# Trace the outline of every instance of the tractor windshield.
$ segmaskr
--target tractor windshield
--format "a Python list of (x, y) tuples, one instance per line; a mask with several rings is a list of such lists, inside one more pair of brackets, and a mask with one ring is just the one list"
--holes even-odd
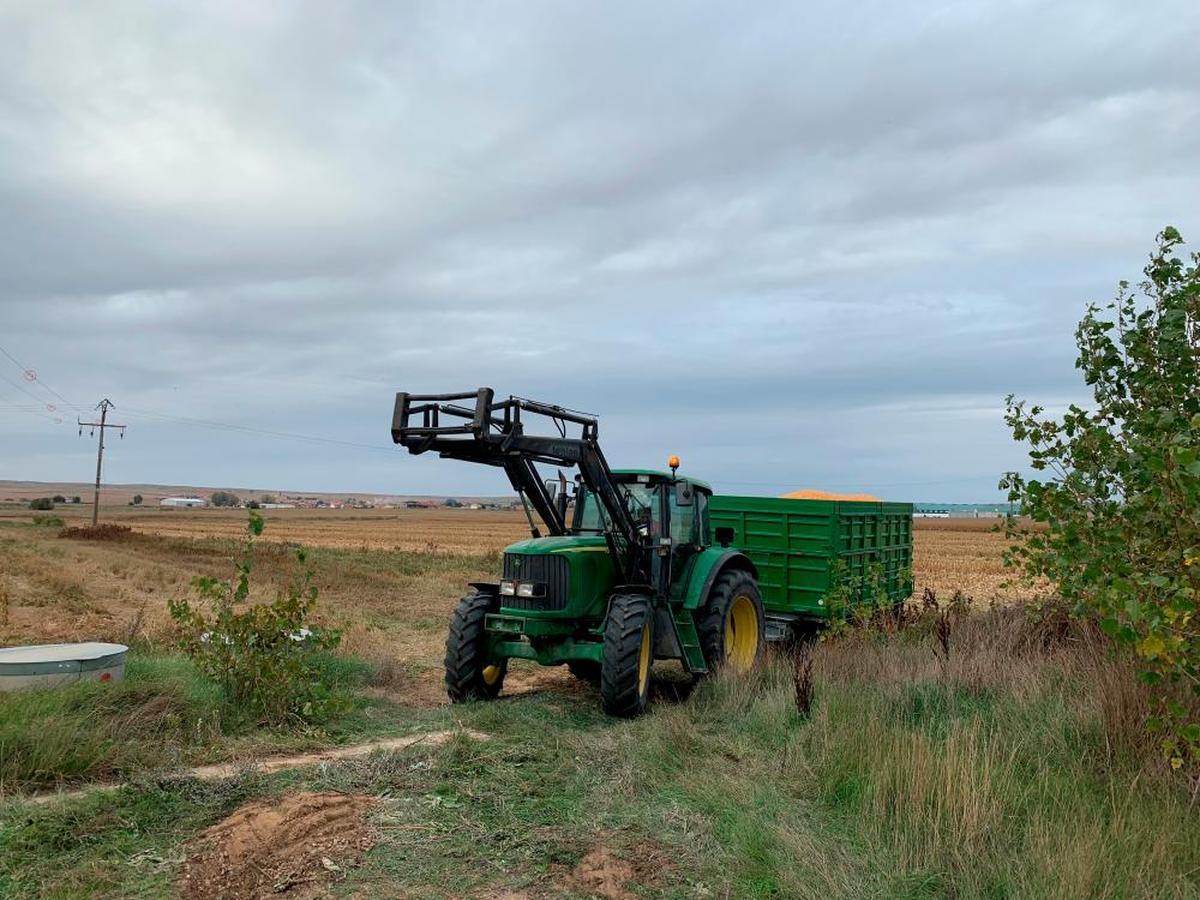
[[(639, 526), (650, 524), (658, 519), (655, 488), (650, 484), (631, 482), (622, 482), (618, 486), (632, 518)], [(609, 526), (608, 517), (602, 505), (591, 492), (581, 485), (576, 498), (576, 511), (574, 531), (603, 533)]]

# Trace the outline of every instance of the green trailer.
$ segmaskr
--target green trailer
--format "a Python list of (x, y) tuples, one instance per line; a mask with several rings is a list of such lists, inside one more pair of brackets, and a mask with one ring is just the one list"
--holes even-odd
[(772, 621), (795, 619), (820, 622), (847, 610), (831, 610), (830, 598), (843, 597), (849, 604), (876, 603), (884, 596), (891, 605), (903, 603), (912, 593), (912, 504), (714, 495), (708, 507), (713, 528), (731, 528), (731, 544), (746, 554), (758, 570), (757, 582), (770, 628)]
[[(414, 454), (428, 453), (503, 469), (525, 507), (532, 537), (506, 547), (497, 579), (473, 583), (451, 618), (445, 663), (447, 691), (452, 701), (491, 700), (501, 692), (510, 659), (525, 659), (544, 665), (566, 665), (575, 676), (597, 684), (605, 711), (627, 717), (644, 711), (649, 698), (650, 670), (655, 660), (675, 660), (694, 679), (718, 670), (745, 672), (758, 663), (767, 642), (805, 634), (835, 613), (833, 601), (901, 603), (911, 592), (911, 505), (717, 496), (707, 483), (678, 474), (679, 459), (671, 456), (667, 470), (610, 468), (599, 446), (597, 419), (587, 414), (514, 396), (498, 401), (489, 387), (472, 392), (433, 395), (397, 394), (392, 419), (392, 438)], [(544, 481), (534, 464), (558, 466), (558, 478)], [(551, 423), (552, 434), (533, 434), (531, 425)], [(562, 469), (579, 472), (570, 484)]]

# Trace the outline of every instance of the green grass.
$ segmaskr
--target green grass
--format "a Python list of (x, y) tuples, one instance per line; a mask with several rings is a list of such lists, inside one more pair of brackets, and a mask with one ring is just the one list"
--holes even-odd
[(0, 896), (39, 898), (120, 897), (156, 898), (170, 896), (182, 855), (181, 842), (250, 799), (270, 792), (271, 786), (251, 775), (216, 783), (185, 782), (170, 784), (141, 783), (109, 793), (86, 796), (70, 803), (41, 807), (21, 804), (0, 813)]
[(714, 680), (680, 703), (661, 702), (643, 719), (621, 723), (603, 718), (589, 689), (546, 692), (487, 703), (409, 713), (383, 727), (434, 729), (463, 725), (492, 735), (486, 743), (464, 739), (263, 779), (216, 785), (142, 783), (111, 795), (45, 808), (16, 805), (0, 813), (0, 896), (99, 893), (157, 896), (170, 888), (184, 840), (249, 796), (303, 787), (368, 793), (382, 798), (374, 817), (380, 842), (335, 890), (348, 895), (485, 895), (506, 890), (582, 896), (569, 872), (589, 850), (600, 844), (637, 866), (644, 896), (814, 897), (1191, 897), (1200, 895), (1200, 822), (1184, 779), (1170, 775), (1129, 714), (1141, 699), (1127, 663), (1081, 632), (1049, 647), (1029, 640), (1024, 620), (1001, 611), (956, 626), (951, 661), (940, 665), (920, 632), (886, 639), (849, 637), (818, 649), (816, 703), (808, 717), (796, 712), (790, 666), (777, 660), (751, 679)]
[(56, 689), (19, 692), (0, 696), (0, 788), (6, 791), (37, 785), (88, 778), (107, 778), (153, 766), (170, 765), (190, 750), (211, 745), (220, 738), (223, 701), (220, 690), (203, 678), (187, 660), (177, 657), (149, 657), (130, 654), (125, 680), (114, 683), (80, 683)]
[(333, 700), (330, 713), (316, 722), (269, 728), (256, 727), (227, 702), (221, 689), (198, 672), (189, 660), (180, 655), (130, 652), (124, 680), (112, 683), (83, 682), (58, 688), (0, 694), (0, 794), (89, 780), (113, 780), (154, 770), (220, 760), (242, 755), (294, 751), (355, 741), (384, 733), (393, 734), (411, 729), (410, 712), (389, 702), (364, 698), (357, 689), (369, 678), (369, 667), (359, 660), (330, 654), (317, 657), (321, 681), (329, 689)]

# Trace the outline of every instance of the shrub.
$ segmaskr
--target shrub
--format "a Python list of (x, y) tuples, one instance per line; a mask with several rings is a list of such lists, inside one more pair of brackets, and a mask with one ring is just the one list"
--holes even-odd
[(48, 497), (44, 497), (31, 500), (29, 506), (31, 510), (50, 510), (54, 509), (54, 502), (52, 498)]
[(1030, 576), (1049, 578), (1077, 611), (1095, 613), (1107, 634), (1135, 649), (1142, 663), (1142, 678), (1157, 690), (1157, 712), (1148, 725), (1163, 732), (1162, 745), (1175, 769), (1188, 757), (1200, 763), (1200, 615), (1200, 349), (1200, 254), (1192, 254), (1190, 267), (1173, 255), (1183, 240), (1170, 226), (1161, 233), (1137, 295), (1123, 281), (1113, 303), (1089, 306), (1076, 331), (1079, 368), (1095, 399), (1091, 412), (1072, 404), (1061, 419), (1046, 417), (1043, 409), (1008, 397), (1006, 421), (1017, 440), (1028, 443), (1031, 467), (1049, 478), (1008, 476), (1000, 483), (1033, 519), (1049, 527), (1035, 534), (1008, 529), (1016, 541), (1007, 560)]
[(143, 496), (139, 494), (134, 494), (131, 500), (131, 505), (136, 506), (140, 506), (143, 502)]
[(32, 517), (33, 525), (41, 527), (62, 527), (64, 524), (64, 520), (57, 516), (52, 516), (36, 515)]
[(312, 720), (328, 712), (333, 696), (321, 677), (324, 652), (335, 648), (341, 636), (335, 631), (324, 631), (309, 624), (318, 593), (306, 564), (305, 550), (296, 549), (299, 573), (294, 573), (284, 591), (271, 603), (248, 603), (255, 537), (260, 536), (265, 524), (260, 514), (250, 510), (246, 542), (234, 576), (226, 581), (202, 575), (191, 582), (199, 598), (195, 606), (185, 599), (168, 601), (169, 613), (183, 631), (182, 647), (204, 673), (221, 684), (236, 707), (264, 722), (280, 723), (290, 719)]
[(232, 493), (223, 491), (216, 491), (210, 497), (210, 503), (215, 507), (235, 507), (241, 504), (240, 498), (236, 495)]

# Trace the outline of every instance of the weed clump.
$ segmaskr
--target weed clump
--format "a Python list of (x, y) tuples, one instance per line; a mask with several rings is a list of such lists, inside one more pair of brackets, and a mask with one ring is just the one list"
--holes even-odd
[[(126, 541), (134, 538), (135, 534), (130, 527), (111, 523), (103, 523), (95, 526), (73, 526), (65, 528), (59, 533), (59, 538), (98, 541)], [(57, 524), (62, 524), (60, 519)]]
[(168, 601), (169, 614), (183, 632), (181, 646), (203, 673), (221, 684), (234, 707), (262, 722), (276, 724), (297, 720), (312, 721), (331, 711), (336, 696), (323, 681), (324, 657), (339, 644), (340, 633), (318, 628), (310, 622), (318, 596), (303, 548), (294, 549), (300, 572), (295, 572), (280, 595), (271, 603), (248, 603), (255, 537), (261, 535), (265, 524), (260, 514), (251, 509), (241, 560), (237, 561), (235, 575), (227, 581), (202, 575), (191, 582), (199, 598), (195, 606), (186, 599)]

